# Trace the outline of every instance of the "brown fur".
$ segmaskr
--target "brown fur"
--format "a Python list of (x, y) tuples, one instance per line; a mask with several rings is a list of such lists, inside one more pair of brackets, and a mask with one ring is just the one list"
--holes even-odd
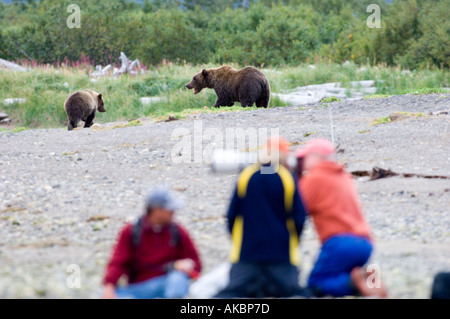
[(203, 88), (213, 88), (217, 96), (217, 100), (214, 107), (227, 106), (233, 106), (235, 102), (240, 102), (243, 107), (252, 106), (256, 103), (256, 107), (262, 107), (267, 108), (270, 100), (270, 85), (265, 75), (259, 70), (253, 67), (245, 67), (239, 70), (236, 70), (229, 66), (221, 66), (223, 67), (212, 69), (204, 69), (193, 77), (193, 78), (185, 87), (189, 89), (194, 89), (194, 94), (198, 94)]
[(64, 104), (65, 110), (68, 117), (69, 122), (68, 126), (68, 130), (72, 130), (72, 129), (77, 127), (77, 123), (81, 120), (85, 122), (84, 128), (89, 127), (93, 124), (93, 120), (95, 116), (96, 111), (102, 112), (106, 111), (104, 107), (104, 102), (102, 98), (102, 94), (89, 90), (81, 90), (83, 91), (78, 91), (70, 95)]

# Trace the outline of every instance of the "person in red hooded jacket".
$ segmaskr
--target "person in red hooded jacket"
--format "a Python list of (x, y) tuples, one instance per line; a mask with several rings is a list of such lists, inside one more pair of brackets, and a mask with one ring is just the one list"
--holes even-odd
[[(147, 196), (145, 214), (135, 223), (127, 223), (121, 231), (106, 270), (104, 281), (103, 298), (133, 298), (140, 299), (163, 298), (182, 298), (187, 294), (191, 278), (196, 279), (201, 270), (201, 262), (196, 248), (187, 231), (180, 225), (172, 221), (174, 212), (182, 206), (180, 201), (167, 187), (159, 187), (152, 190)], [(122, 287), (117, 284), (122, 275), (128, 277), (128, 285)]]
[(321, 244), (321, 250), (308, 280), (308, 288), (312, 290), (316, 296), (330, 295), (338, 297), (348, 295), (356, 295), (386, 297), (387, 293), (385, 288), (380, 281), (368, 284), (368, 274), (363, 267), (370, 258), (373, 248), (373, 240), (370, 228), (364, 217), (358, 198), (357, 191), (351, 175), (344, 171), (344, 167), (335, 161), (335, 147), (330, 141), (323, 139), (313, 139), (297, 152), (297, 157), (302, 163), (302, 169), (304, 173), (300, 176), (299, 187), (302, 197), (305, 201), (307, 212), (312, 219)]

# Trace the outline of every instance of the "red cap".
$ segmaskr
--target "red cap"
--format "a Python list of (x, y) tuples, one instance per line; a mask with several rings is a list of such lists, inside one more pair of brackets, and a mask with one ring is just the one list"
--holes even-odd
[(278, 151), (284, 153), (288, 153), (289, 151), (289, 144), (286, 140), (281, 137), (277, 136), (271, 136), (268, 140), (266, 146), (267, 144), (267, 149), (271, 149), (275, 147), (278, 148)]
[(317, 138), (312, 140), (307, 143), (300, 149), (296, 152), (296, 156), (297, 158), (304, 157), (308, 155), (313, 153), (325, 156), (333, 154), (335, 152), (335, 148), (333, 144), (329, 141), (325, 139)]

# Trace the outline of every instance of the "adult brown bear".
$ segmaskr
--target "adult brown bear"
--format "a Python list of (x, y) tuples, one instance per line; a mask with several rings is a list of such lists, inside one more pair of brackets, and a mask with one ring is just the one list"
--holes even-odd
[(77, 127), (77, 123), (81, 120), (85, 122), (84, 128), (91, 126), (97, 110), (100, 112), (105, 112), (104, 103), (102, 98), (102, 94), (89, 90), (81, 90), (83, 91), (78, 91), (70, 95), (64, 104), (65, 110), (68, 117), (69, 124), (68, 125), (68, 130), (72, 130), (72, 129)]
[(217, 96), (217, 100), (214, 107), (227, 106), (233, 106), (235, 102), (240, 102), (243, 107), (256, 105), (258, 107), (262, 107), (267, 108), (270, 100), (270, 85), (265, 75), (259, 70), (254, 67), (248, 66), (240, 70), (236, 70), (229, 66), (221, 66), (223, 67), (212, 69), (204, 69), (193, 77), (193, 78), (185, 87), (189, 89), (194, 89), (194, 94), (198, 94), (203, 88), (213, 88)]

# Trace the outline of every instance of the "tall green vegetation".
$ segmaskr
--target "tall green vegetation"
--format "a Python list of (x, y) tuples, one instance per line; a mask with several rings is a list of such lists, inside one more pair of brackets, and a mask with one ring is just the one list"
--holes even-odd
[[(84, 58), (90, 64), (116, 63), (121, 51), (147, 65), (158, 65), (163, 59), (175, 62), (224, 64), (229, 62), (244, 65), (267, 66), (295, 65), (322, 61), (340, 63), (348, 60), (360, 64), (376, 65), (382, 63), (412, 69), (421, 69), (435, 67), (448, 69), (450, 65), (450, 0), (395, 0), (391, 5), (382, 0), (255, 0), (251, 1), (225, 0), (147, 0), (140, 2), (121, 0), (76, 0), (81, 9), (81, 28), (67, 28), (66, 21), (68, 16), (67, 7), (73, 0), (29, 0), (6, 5), (0, 2), (0, 57), (10, 60), (22, 59), (44, 63), (73, 62)], [(365, 23), (370, 14), (365, 10), (370, 3), (379, 3), (381, 10), (381, 28), (370, 29)], [(248, 10), (243, 7), (245, 2), (249, 3)]]
[[(86, 68), (70, 68), (38, 67), (28, 72), (13, 72), (0, 69), (0, 110), (7, 113), (17, 126), (34, 127), (53, 127), (66, 128), (67, 118), (63, 105), (69, 94), (79, 90), (88, 88), (102, 93), (107, 111), (96, 115), (96, 122), (102, 123), (120, 120), (128, 120), (143, 117), (153, 118), (174, 113), (185, 113), (193, 110), (197, 112), (204, 111), (204, 106), (208, 106), (210, 110), (216, 99), (215, 91), (208, 89), (203, 90), (200, 94), (194, 95), (192, 91), (185, 88), (185, 84), (202, 68), (210, 68), (215, 64), (197, 65), (184, 64), (174, 65), (169, 63), (158, 67), (152, 67), (146, 73), (133, 76), (126, 74), (117, 78), (103, 77), (92, 83)], [(273, 93), (278, 93), (301, 86), (331, 82), (340, 82), (346, 87), (351, 88), (351, 81), (364, 80), (376, 80), (377, 94), (388, 95), (410, 93), (436, 93), (445, 92), (442, 88), (450, 85), (450, 73), (445, 70), (419, 70), (403, 73), (400, 67), (360, 67), (353, 63), (343, 65), (318, 63), (313, 69), (308, 65), (267, 68), (262, 69), (268, 78)], [(270, 107), (287, 105), (273, 94), (270, 102)], [(25, 98), (25, 103), (7, 104), (2, 103), (8, 98)], [(140, 97), (156, 97), (156, 101), (150, 104), (141, 103)], [(243, 110), (237, 102), (234, 110)], [(221, 107), (218, 111), (231, 110), (227, 107)]]

